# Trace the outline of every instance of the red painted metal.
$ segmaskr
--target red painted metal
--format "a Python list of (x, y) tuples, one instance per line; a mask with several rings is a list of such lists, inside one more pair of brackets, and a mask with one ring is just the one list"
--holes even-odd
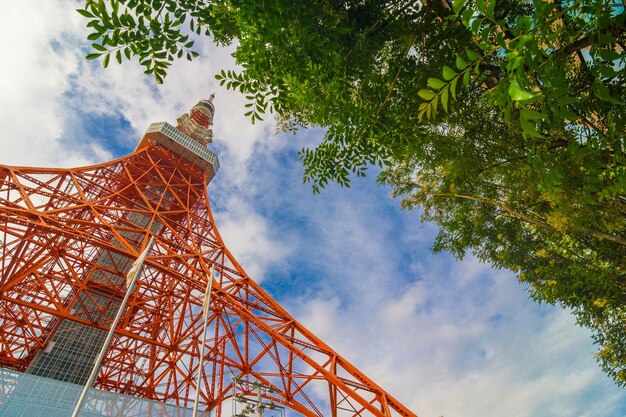
[[(115, 313), (114, 302), (124, 297), (124, 276), (129, 266), (127, 260), (136, 258), (143, 242), (152, 234), (156, 240), (101, 368), (96, 387), (107, 390), (184, 406), (191, 407), (199, 363), (202, 318), (201, 305), (211, 266), (215, 264), (218, 281), (213, 290), (200, 398), (202, 408), (222, 416), (221, 403), (233, 395), (232, 374), (250, 376), (274, 388), (266, 397), (305, 416), (416, 416), (293, 318), (246, 274), (225, 246), (215, 226), (208, 199), (206, 173), (173, 152), (144, 139), (142, 147), (130, 155), (98, 165), (69, 169), (52, 169), (0, 166), (0, 366), (25, 371), (38, 351), (45, 349), (63, 319), (107, 331)], [(98, 296), (108, 297), (113, 303), (91, 305), (83, 301)], [(147, 224), (140, 227), (128, 220), (134, 217), (146, 218)], [(82, 314), (76, 314), (75, 303), (81, 303)]]

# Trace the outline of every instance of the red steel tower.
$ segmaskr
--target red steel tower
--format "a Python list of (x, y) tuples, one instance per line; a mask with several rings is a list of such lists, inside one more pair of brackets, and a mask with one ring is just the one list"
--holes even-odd
[[(234, 375), (255, 380), (264, 385), (263, 398), (290, 409), (290, 413), (309, 417), (364, 416), (416, 416), (399, 402), (295, 320), (246, 274), (225, 246), (215, 226), (206, 187), (220, 166), (216, 155), (206, 147), (212, 141), (213, 98), (199, 102), (189, 113), (180, 117), (176, 128), (164, 122), (151, 124), (134, 153), (106, 163), (80, 168), (58, 169), (0, 166), (0, 367), (75, 384), (84, 384), (125, 292), (125, 275), (149, 239), (155, 238), (136, 288), (124, 310), (98, 375), (94, 388), (189, 408), (198, 388), (200, 392), (200, 408), (217, 416), (225, 414), (220, 404), (236, 395)], [(215, 271), (207, 328), (206, 351), (200, 352), (200, 342), (205, 325), (201, 307), (212, 267)], [(201, 387), (196, 387), (197, 372), (201, 372)], [(200, 355), (205, 359), (200, 370)]]

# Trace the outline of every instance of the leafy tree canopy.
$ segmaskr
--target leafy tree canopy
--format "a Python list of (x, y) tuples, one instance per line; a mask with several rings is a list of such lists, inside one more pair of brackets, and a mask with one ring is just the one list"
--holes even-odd
[(236, 44), (234, 56), (243, 69), (239, 72), (223, 71), (216, 76), (222, 83), (246, 95), (252, 123), (268, 111), (275, 113), (283, 130), (292, 130), (302, 126), (325, 126), (325, 139), (314, 149), (303, 149), (299, 155), (305, 166), (305, 181), (311, 182), (315, 193), (332, 180), (348, 186), (351, 175), (364, 176), (369, 165), (387, 166), (380, 177), (408, 209), (423, 207), (423, 219), (437, 222), (442, 227), (434, 250), (449, 250), (460, 258), (469, 251), (494, 265), (515, 271), (537, 301), (561, 304), (573, 310), (581, 324), (593, 330), (601, 366), (619, 385), (626, 385), (626, 15), (623, 2), (580, 0), (553, 2), (534, 0), (429, 0), (415, 1), (294, 0), (112, 0), (106, 2), (89, 0), (79, 12), (88, 19), (94, 51), (87, 58), (101, 58), (106, 67), (112, 55), (118, 62), (135, 57), (161, 83), (174, 59), (195, 57), (193, 33), (206, 35), (219, 44)]

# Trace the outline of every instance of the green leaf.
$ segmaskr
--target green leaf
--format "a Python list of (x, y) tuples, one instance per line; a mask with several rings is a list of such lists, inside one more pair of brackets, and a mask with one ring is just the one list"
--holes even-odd
[(491, 35), (494, 28), (491, 24), (485, 24), (487, 25), (483, 25), (480, 31), (481, 36), (484, 43), (484, 44), (488, 45), (489, 43), (489, 38)]
[(520, 36), (518, 39), (518, 43), (517, 47), (518, 51), (520, 49), (527, 43), (534, 39), (534, 36), (532, 35), (527, 34)]
[(95, 59), (101, 56), (103, 54), (101, 53), (91, 53), (86, 56), (86, 59), (91, 60)]
[(461, 19), (463, 23), (466, 27), (469, 27), (471, 20), (474, 16), (474, 11), (471, 9), (466, 9), (462, 14)]
[(448, 88), (444, 88), (441, 93), (441, 103), (445, 111), (448, 112)]
[(468, 67), (468, 63), (459, 55), (461, 54), (457, 54), (456, 57), (456, 65), (457, 69), (461, 71)]
[(533, 99), (537, 98), (540, 93), (538, 92), (529, 92), (523, 89), (519, 84), (517, 80), (512, 80), (509, 85), (508, 91), (510, 96), (512, 100), (517, 102), (533, 100)]
[(467, 2), (467, 0), (455, 0), (452, 5), (453, 11), (458, 15), (459, 13), (463, 8)]
[(617, 100), (611, 96), (609, 90), (605, 84), (601, 80), (596, 79), (592, 87), (594, 95), (602, 100), (615, 104), (623, 104), (618, 100)]
[(433, 91), (425, 89), (421, 89), (418, 91), (418, 95), (425, 100), (431, 101), (436, 95)]
[(483, 23), (484, 19), (482, 18), (476, 18), (478, 19), (474, 19), (470, 24), (470, 30), (476, 35), (478, 35), (480, 29)]
[(534, 122), (521, 118), (521, 114), (520, 117), (520, 124), (522, 128), (523, 135), (529, 137), (534, 137), (541, 138), (542, 136), (537, 130)]
[(434, 90), (439, 90), (444, 86), (447, 84), (443, 81), (439, 79), (435, 78), (428, 78), (427, 82), (429, 87), (433, 89)]
[(537, 121), (545, 118), (546, 116), (543, 114), (533, 110), (527, 109), (522, 109), (520, 112), (520, 118), (524, 118), (522, 119)]
[(116, 59), (119, 65), (120, 63), (121, 65), (122, 59), (121, 51), (119, 48), (116, 52)]
[(506, 69), (509, 73), (513, 71), (519, 67), (523, 61), (524, 57), (522, 56), (517, 56), (514, 58), (507, 64)]
[(106, 53), (103, 60), (103, 67), (107, 68), (106, 67), (108, 66), (110, 58), (110, 53)]
[(108, 50), (103, 45), (96, 43), (94, 43), (91, 45), (95, 50), (102, 51), (106, 52)]
[(567, 105), (575, 103), (579, 101), (580, 99), (575, 97), (569, 96), (563, 96), (558, 98), (558, 102), (562, 105)]
[(477, 61), (480, 57), (481, 56), (477, 53), (469, 49), (466, 49), (465, 51), (469, 60), (473, 62)]
[(487, 0), (476, 0), (476, 6), (478, 10), (484, 14), (485, 14), (486, 10), (486, 6), (485, 1)]
[(465, 88), (468, 88), (469, 86), (469, 81), (470, 75), (469, 71), (466, 71), (463, 75), (463, 84)]
[(447, 66), (444, 66), (443, 69), (443, 76), (444, 80), (448, 81), (452, 79), (457, 76), (457, 73), (451, 68)]
[(450, 84), (450, 92), (452, 96), (453, 99), (456, 100), (456, 89), (458, 78), (456, 78), (452, 80)]
[(486, 12), (486, 16), (492, 20), (496, 19), (495, 18), (494, 15), (496, 3), (496, 0), (487, 0), (488, 2), (488, 4)]
[(77, 12), (83, 16), (88, 18), (92, 18), (95, 17), (93, 14), (86, 10), (82, 9), (76, 9)]
[(588, 204), (592, 205), (596, 205), (599, 203), (598, 202), (594, 200), (592, 196), (588, 187), (584, 187), (583, 190), (583, 197)]
[(496, 43), (502, 48), (503, 48), (507, 49), (507, 45), (504, 39), (503, 33), (499, 32), (496, 35)]

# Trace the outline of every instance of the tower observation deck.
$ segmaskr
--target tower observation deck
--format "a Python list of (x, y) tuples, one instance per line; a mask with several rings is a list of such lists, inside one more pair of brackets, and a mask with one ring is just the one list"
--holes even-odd
[[(209, 149), (215, 109), (212, 96), (178, 118), (176, 127), (164, 122), (151, 124), (133, 153), (112, 161), (87, 167), (60, 169), (0, 166), (0, 416), (69, 416), (118, 311), (122, 314), (81, 416), (188, 416), (197, 391), (203, 416), (230, 416), (226, 402), (239, 399), (246, 379), (267, 388), (262, 391), (263, 401), (285, 408), (288, 416), (327, 417), (350, 416), (416, 416), (412, 412), (300, 324), (249, 277), (227, 249), (214, 224), (207, 193), (208, 184), (220, 168), (217, 155)], [(154, 240), (126, 307), (119, 309), (126, 291), (126, 274), (150, 238)], [(210, 278), (213, 284), (207, 319), (203, 319), (204, 292)], [(206, 349), (200, 348), (206, 328)]]

